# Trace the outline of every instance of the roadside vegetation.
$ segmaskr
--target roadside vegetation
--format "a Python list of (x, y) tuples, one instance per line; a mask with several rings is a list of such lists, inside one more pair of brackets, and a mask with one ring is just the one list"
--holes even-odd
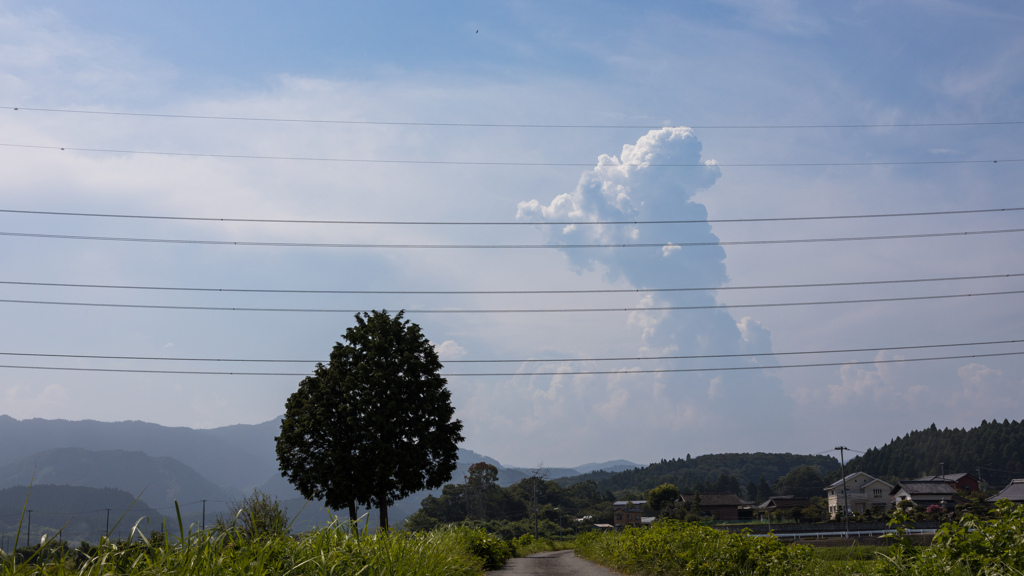
[(651, 576), (707, 576), (723, 574), (747, 574), (761, 576), (875, 574), (881, 576), (959, 576), (1024, 575), (1024, 507), (1002, 500), (987, 520), (971, 514), (965, 514), (957, 521), (943, 524), (928, 547), (917, 546), (904, 532), (911, 518), (903, 510), (895, 513), (890, 525), (897, 530), (886, 547), (816, 549), (800, 544), (788, 544), (772, 536), (760, 537), (748, 533), (732, 534), (695, 523), (662, 520), (647, 528), (628, 528), (621, 532), (592, 532), (576, 538), (575, 549), (577, 555), (628, 574)]
[(157, 531), (146, 537), (136, 526), (130, 540), (102, 540), (99, 545), (71, 549), (56, 542), (17, 549), (17, 553), (0, 556), (0, 576), (27, 576), (31, 575), (80, 576), (193, 574), (206, 576), (227, 575), (294, 575), (298, 576), (361, 575), (473, 576), (503, 565), (516, 551), (512, 544), (482, 531), (461, 527), (444, 528), (428, 532), (387, 531), (375, 534), (350, 530), (347, 522), (337, 522), (299, 536), (280, 534), (246, 535), (241, 528), (213, 529), (180, 536)]

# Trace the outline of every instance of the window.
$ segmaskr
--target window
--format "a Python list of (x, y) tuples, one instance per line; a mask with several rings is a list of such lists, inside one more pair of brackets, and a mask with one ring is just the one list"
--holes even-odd
[(880, 488), (876, 488), (874, 489), (873, 490), (873, 497), (878, 498), (882, 497), (882, 491)]

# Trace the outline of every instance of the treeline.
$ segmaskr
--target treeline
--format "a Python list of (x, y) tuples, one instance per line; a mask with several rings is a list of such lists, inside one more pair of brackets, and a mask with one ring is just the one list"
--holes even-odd
[[(128, 492), (112, 488), (93, 488), (73, 486), (37, 485), (32, 487), (18, 486), (0, 490), (0, 532), (6, 536), (5, 542), (9, 551), (21, 522), (20, 544), (37, 543), (43, 534), (74, 543), (84, 540), (95, 542), (107, 532), (109, 508), (109, 526), (115, 538), (119, 532), (126, 536), (136, 521), (143, 517), (148, 518), (139, 527), (145, 530), (151, 530), (161, 526), (164, 519), (162, 515)], [(27, 532), (31, 521), (31, 535)]]
[[(1024, 422), (1005, 420), (1001, 422), (983, 420), (980, 426), (971, 429), (949, 428), (939, 429), (933, 424), (927, 429), (911, 432), (878, 448), (869, 449), (861, 456), (851, 459), (847, 466), (847, 472), (861, 471), (889, 481), (941, 474), (967, 472), (980, 477), (993, 489), (999, 489), (1015, 477), (1024, 477)], [(837, 472), (829, 478), (839, 479)]]
[(595, 523), (612, 523), (611, 502), (616, 498), (612, 493), (600, 490), (594, 481), (585, 481), (566, 486), (554, 481), (539, 477), (530, 477), (504, 488), (497, 484), (497, 468), (482, 462), (471, 466), (464, 483), (444, 485), (440, 496), (427, 496), (422, 502), (420, 510), (406, 519), (405, 527), (414, 531), (430, 530), (446, 524), (464, 524), (485, 528), (488, 532), (510, 539), (526, 534), (535, 534), (555, 539), (561, 534), (569, 534), (584, 526), (588, 528)]
[[(782, 478), (797, 470), (808, 468), (820, 478), (840, 468), (839, 461), (832, 456), (810, 455), (796, 455), (788, 453), (732, 453), (728, 454), (715, 454), (666, 460), (643, 467), (612, 474), (598, 472), (558, 480), (565, 485), (586, 481), (594, 481), (600, 490), (618, 493), (627, 491), (643, 493), (663, 484), (673, 484), (683, 493), (735, 493), (752, 500), (780, 493), (776, 489), (786, 489), (778, 484)], [(812, 496), (824, 495), (819, 491), (823, 485), (806, 486), (810, 474), (804, 470), (802, 479), (797, 479), (803, 493), (782, 492), (788, 494)]]

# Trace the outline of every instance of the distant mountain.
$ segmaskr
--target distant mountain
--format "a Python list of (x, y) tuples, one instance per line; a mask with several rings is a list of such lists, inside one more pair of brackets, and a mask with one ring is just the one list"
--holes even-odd
[[(291, 514), (297, 513), (305, 502), (278, 470), (274, 438), (279, 434), (281, 417), (258, 424), (228, 426), (212, 429), (196, 429), (163, 426), (138, 421), (112, 422), (29, 419), (19, 420), (0, 414), (0, 438), (15, 440), (0, 443), (0, 487), (29, 482), (30, 458), (34, 464), (42, 458), (47, 464), (39, 464), (36, 483), (48, 482), (97, 487), (112, 486), (136, 494), (148, 485), (143, 499), (152, 506), (163, 509), (178, 499), (186, 523), (203, 521), (200, 500), (207, 500), (207, 523), (211, 522), (229, 500), (248, 494), (256, 487), (286, 503)], [(493, 458), (465, 449), (460, 449), (458, 466), (452, 476), (451, 483), (462, 483), (473, 463), (486, 462), (498, 468), (499, 485), (509, 486), (530, 476), (534, 471), (529, 468), (506, 467)], [(579, 468), (545, 468), (543, 474), (552, 479), (597, 469), (611, 470), (636, 467), (629, 461), (586, 464)], [(418, 509), (420, 501), (429, 494), (440, 495), (438, 490), (418, 492), (397, 503), (390, 513), (392, 521), (397, 521)], [(322, 522), (326, 517), (319, 503), (311, 503), (302, 514), (300, 526), (309, 521)]]
[(600, 463), (589, 463), (574, 467), (578, 474), (584, 474), (595, 471), (618, 472), (640, 467), (639, 465), (629, 461), (622, 459)]
[(80, 448), (57, 448), (36, 453), (17, 462), (0, 466), (0, 488), (43, 484), (116, 489), (125, 491), (154, 507), (172, 511), (176, 499), (180, 503), (202, 500), (223, 501), (238, 495), (238, 491), (229, 491), (209, 481), (196, 471), (175, 459), (167, 457), (153, 457), (141, 452), (132, 452), (121, 450), (91, 451)]
[[(580, 473), (577, 469), (560, 467), (541, 467), (538, 472), (544, 477), (550, 479), (560, 478), (568, 476), (575, 476)], [(518, 473), (517, 476), (521, 475), (513, 483), (524, 478), (532, 477), (539, 470), (536, 468), (506, 468), (506, 471)], [(506, 474), (510, 476), (512, 474)]]
[[(154, 457), (168, 457), (173, 458), (196, 470), (216, 484), (246, 491), (264, 482), (276, 472), (275, 455), (273, 451), (273, 436), (266, 445), (267, 429), (277, 425), (273, 421), (247, 428), (243, 426), (208, 430), (198, 430), (181, 427), (168, 427), (137, 421), (115, 422), (52, 420), (36, 419), (18, 420), (6, 415), (0, 415), (0, 438), (13, 439), (18, 441), (0, 442), (0, 465), (18, 462), (35, 453), (56, 448), (76, 447), (96, 451), (115, 450), (140, 451)], [(253, 433), (253, 439), (246, 439), (245, 430)]]
[[(113, 537), (127, 537), (135, 524), (142, 518), (147, 518), (139, 526), (147, 536), (151, 531), (159, 529), (164, 517), (141, 501), (136, 502), (134, 495), (128, 492), (111, 488), (92, 488), (75, 486), (35, 485), (31, 489), (30, 498), (26, 485), (0, 489), (0, 532), (6, 536), (6, 549), (10, 551), (21, 520), (20, 545), (37, 544), (44, 533), (55, 538), (58, 530), (62, 530), (59, 538), (76, 546), (83, 540), (96, 544), (109, 525)], [(27, 500), (31, 514), (31, 534), (29, 534), (28, 515), (21, 516)]]

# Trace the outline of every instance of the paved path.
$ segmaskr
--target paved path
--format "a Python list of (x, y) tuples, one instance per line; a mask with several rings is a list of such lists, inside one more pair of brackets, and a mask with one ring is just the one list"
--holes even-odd
[(582, 559), (575, 557), (572, 550), (564, 550), (562, 551), (537, 553), (526, 557), (512, 559), (500, 570), (491, 572), (487, 574), (510, 576), (620, 576), (620, 574)]

